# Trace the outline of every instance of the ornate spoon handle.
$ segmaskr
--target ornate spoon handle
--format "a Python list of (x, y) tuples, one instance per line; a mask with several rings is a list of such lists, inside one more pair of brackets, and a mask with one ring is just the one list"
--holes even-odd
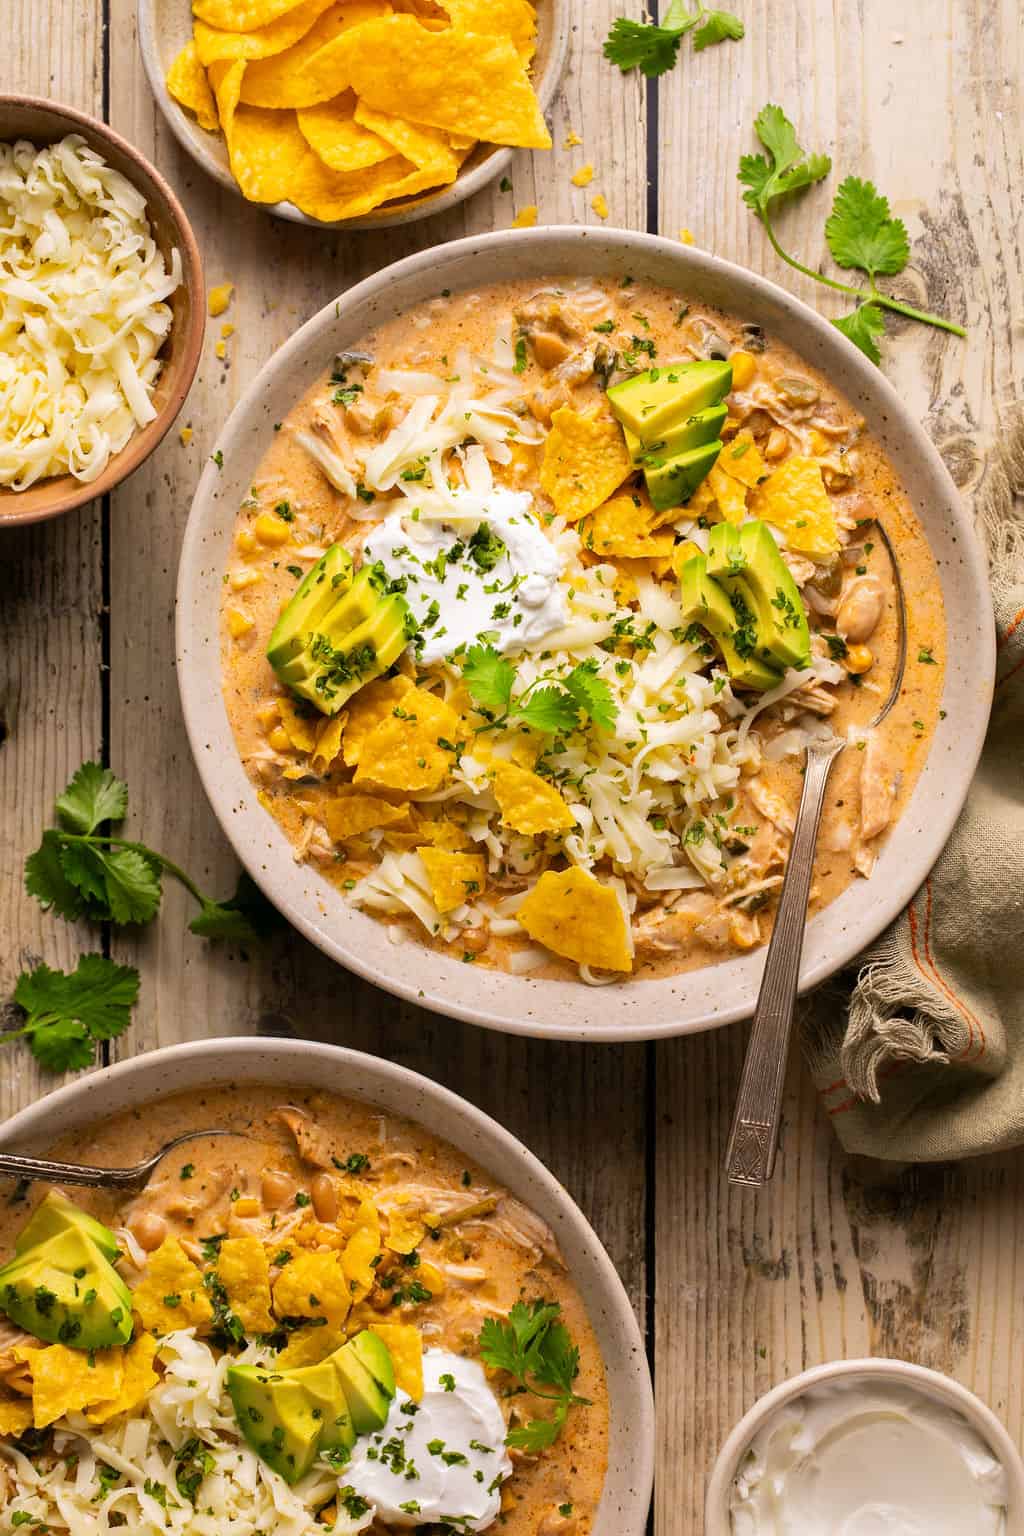
[(761, 1188), (772, 1176), (776, 1155), (783, 1094), (797, 992), (808, 899), (819, 824), (832, 764), (846, 744), (843, 739), (835, 738), (807, 747), (803, 788), (777, 915), (767, 954), (766, 963), (743, 1070), (726, 1158), (728, 1182)]
[(0, 1153), (0, 1176), (38, 1180), (56, 1184), (68, 1184), (95, 1187), (123, 1185), (127, 1187), (138, 1181), (136, 1169), (107, 1169), (4, 1153)]

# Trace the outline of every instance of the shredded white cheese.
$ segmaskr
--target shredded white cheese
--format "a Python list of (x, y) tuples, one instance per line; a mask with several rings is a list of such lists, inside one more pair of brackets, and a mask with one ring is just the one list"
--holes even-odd
[(0, 145), (0, 484), (21, 491), (44, 477), (69, 474), (86, 483), (92, 483), (137, 430), (157, 415), (151, 398), (162, 367), (159, 353), (171, 325), (172, 311), (165, 301), (182, 282), (180, 255), (172, 251), (170, 272), (151, 234), (144, 196), (76, 134), (42, 150), (24, 141)]

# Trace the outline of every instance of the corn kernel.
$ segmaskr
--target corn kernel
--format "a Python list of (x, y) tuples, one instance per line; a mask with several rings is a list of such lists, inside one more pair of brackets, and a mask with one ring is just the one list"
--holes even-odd
[(757, 371), (757, 365), (752, 355), (741, 350), (733, 353), (730, 358), (733, 376), (733, 388), (740, 390), (746, 389), (752, 381)]
[(193, 435), (193, 429), (189, 426), (185, 426), (180, 429), (179, 434), (179, 438), (182, 445), (187, 447), (191, 443)]
[(729, 929), (730, 939), (734, 947), (744, 950), (752, 949), (760, 943), (760, 936), (757, 922), (749, 923), (741, 922), (735, 915), (730, 921)]
[(778, 460), (786, 453), (788, 445), (788, 435), (783, 429), (773, 428), (770, 433), (763, 454), (764, 458), (771, 461)]
[(261, 1209), (260, 1201), (252, 1197), (241, 1197), (234, 1203), (233, 1214), (238, 1217), (250, 1217), (258, 1215)]
[(579, 188), (583, 188), (589, 185), (593, 179), (594, 175), (594, 169), (593, 165), (588, 163), (582, 167), (571, 177), (571, 181), (574, 186)]
[(870, 648), (864, 645), (855, 644), (848, 647), (843, 663), (848, 673), (859, 675), (866, 673), (874, 665), (874, 656)]
[(602, 219), (606, 219), (609, 215), (609, 207), (606, 199), (604, 195), (600, 193), (593, 197), (591, 201), (591, 205), (595, 213)]
[(254, 621), (250, 618), (240, 609), (232, 608), (227, 611), (226, 620), (229, 632), (233, 638), (238, 639), (250, 631), (254, 626)]
[(278, 704), (276, 700), (260, 707), (256, 712), (256, 719), (265, 732), (273, 728), (280, 718), (280, 712)]
[(236, 544), (240, 552), (247, 554), (253, 553), (259, 547), (258, 542), (254, 534), (248, 529), (241, 529), (236, 536)]
[(288, 525), (282, 520), (271, 514), (265, 513), (256, 518), (253, 530), (257, 539), (264, 544), (272, 546), (281, 546), (290, 540), (290, 531)]
[(268, 739), (269, 744), (276, 752), (285, 752), (291, 750), (291, 744), (290, 739), (282, 726), (279, 725), (269, 732)]
[(418, 1269), (417, 1277), (421, 1282), (435, 1297), (443, 1294), (445, 1290), (445, 1279), (441, 1272), (434, 1266), (428, 1262), (422, 1262)]
[(809, 447), (812, 455), (825, 456), (829, 454), (832, 446), (828, 438), (817, 429), (812, 429), (809, 435)]
[(211, 317), (218, 317), (226, 311), (230, 303), (234, 288), (234, 283), (226, 282), (210, 289), (208, 296), (208, 312)]
[(234, 334), (236, 327), (231, 322), (225, 322), (221, 327), (220, 335), (222, 339), (227, 340)]
[(679, 241), (685, 245), (691, 246), (695, 243), (693, 233), (688, 227), (680, 228), (679, 235)]
[(240, 591), (259, 583), (262, 579), (262, 572), (251, 570), (239, 570), (232, 572), (229, 578), (229, 584), (233, 590)]

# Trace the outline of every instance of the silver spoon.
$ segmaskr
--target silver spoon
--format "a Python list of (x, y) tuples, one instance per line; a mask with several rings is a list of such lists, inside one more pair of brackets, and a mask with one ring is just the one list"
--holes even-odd
[[(759, 1189), (771, 1179), (776, 1159), (784, 1086), (795, 1012), (808, 900), (819, 826), (832, 766), (848, 741), (835, 735), (807, 746), (803, 787), (783, 884), (747, 1050), (726, 1157), (728, 1182)], [(894, 548), (883, 526), (875, 524), (887, 550), (893, 573), (899, 630), (897, 663), (888, 697), (867, 728), (874, 729), (885, 719), (899, 695), (906, 665), (907, 635), (905, 595)]]
[(222, 1129), (203, 1129), (186, 1133), (171, 1140), (142, 1162), (127, 1168), (108, 1168), (0, 1153), (0, 1177), (45, 1181), (51, 1183), (95, 1187), (133, 1188), (142, 1186), (159, 1163), (171, 1151), (185, 1143), (202, 1138), (234, 1136), (246, 1139), (243, 1133)]

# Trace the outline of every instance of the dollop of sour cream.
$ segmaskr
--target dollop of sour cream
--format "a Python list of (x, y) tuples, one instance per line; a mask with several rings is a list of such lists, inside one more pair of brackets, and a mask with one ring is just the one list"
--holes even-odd
[(415, 644), (417, 660), (427, 665), (479, 641), (504, 652), (520, 649), (561, 627), (566, 619), (565, 595), (559, 582), (562, 560), (531, 511), (531, 494), (497, 487), (484, 498), (465, 493), (466, 517), (459, 515), (457, 495), (450, 521), (432, 516), (415, 517), (415, 507), (390, 514), (368, 534), (363, 547), (363, 562), (380, 563), (391, 581), (403, 583), (401, 590), (421, 628)]
[(513, 1472), (505, 1445), (506, 1427), (501, 1408), (480, 1364), (442, 1349), (428, 1349), (423, 1357), (424, 1391), (420, 1404), (411, 1403), (407, 1393), (398, 1391), (382, 1430), (359, 1438), (343, 1475), (346, 1482), (375, 1508), (378, 1518), (387, 1525), (417, 1526), (447, 1521), (467, 1529), (484, 1530), (500, 1513), (500, 1484)]
[(1006, 1536), (1008, 1488), (1005, 1470), (980, 1435), (961, 1414), (915, 1389), (895, 1382), (850, 1380), (815, 1387), (778, 1411), (757, 1434), (734, 1484), (730, 1503), (733, 1536), (884, 1536)]

